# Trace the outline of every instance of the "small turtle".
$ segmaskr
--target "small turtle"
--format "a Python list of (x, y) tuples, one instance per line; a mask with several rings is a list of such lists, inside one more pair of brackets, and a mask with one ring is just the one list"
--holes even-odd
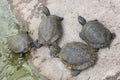
[(94, 48), (98, 49), (101, 48), (105, 47), (109, 47), (111, 42), (116, 36), (116, 34), (115, 33), (111, 33), (105, 26), (104, 28), (104, 25), (100, 23), (96, 18), (96, 20), (92, 20), (87, 22), (86, 21), (83, 17), (79, 16), (78, 15), (78, 20), (81, 25), (83, 26), (81, 31), (79, 35), (86, 43), (87, 41), (87, 44)]
[[(8, 40), (8, 44), (9, 48), (12, 52), (17, 53), (19, 54), (19, 58), (22, 58), (23, 54), (24, 53), (28, 51), (30, 51), (28, 50), (32, 47), (37, 47), (36, 43), (35, 45), (34, 43), (30, 36), (29, 35), (27, 31), (22, 30), (18, 30), (18, 34), (16, 35), (10, 36)], [(15, 27), (21, 27), (17, 24), (16, 23), (17, 26)]]
[(85, 44), (84, 44), (80, 42), (71, 42), (69, 43), (68, 43), (64, 46), (61, 48), (57, 47), (59, 46), (53, 45), (51, 48), (51, 53), (57, 54), (55, 56), (55, 57), (59, 57), (68, 68), (72, 71), (71, 74), (73, 76), (77, 76), (80, 72), (81, 71), (86, 69), (92, 66), (96, 63), (97, 59), (97, 54), (94, 49)]
[(61, 36), (62, 34), (62, 28), (61, 23), (63, 19), (64, 18), (54, 15), (50, 15), (49, 9), (46, 7), (44, 5), (42, 10), (45, 15), (43, 18), (43, 19), (38, 29), (38, 36), (39, 34), (38, 39), (38, 43), (42, 45), (46, 45), (50, 47), (50, 45), (57, 41)]

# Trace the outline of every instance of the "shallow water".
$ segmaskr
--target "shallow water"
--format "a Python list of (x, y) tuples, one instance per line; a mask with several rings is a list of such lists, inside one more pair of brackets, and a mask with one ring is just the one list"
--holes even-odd
[(40, 74), (37, 73), (37, 71), (35, 71), (34, 67), (31, 62), (30, 59), (27, 58), (27, 57), (21, 60), (19, 60), (17, 54), (13, 54), (8, 48), (7, 41), (8, 37), (12, 36), (13, 35), (17, 34), (17, 30), (15, 28), (15, 24), (13, 23), (18, 23), (15, 17), (11, 11), (8, 3), (7, 0), (0, 0), (0, 80), (48, 80), (45, 77)]

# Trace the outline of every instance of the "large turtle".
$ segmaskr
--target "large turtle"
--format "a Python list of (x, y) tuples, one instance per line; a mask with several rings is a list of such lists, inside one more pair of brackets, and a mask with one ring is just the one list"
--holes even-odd
[(85, 44), (84, 44), (80, 42), (71, 42), (69, 43), (68, 43), (64, 46), (61, 48), (60, 47), (53, 44), (53, 46), (51, 46), (51, 53), (57, 54), (55, 56), (55, 57), (59, 57), (63, 62), (72, 72), (71, 71), (72, 76), (77, 76), (80, 72), (81, 71), (86, 69), (92, 66), (96, 63), (97, 59), (97, 54), (94, 49)]
[(86, 21), (82, 16), (78, 16), (78, 20), (81, 25), (83, 26), (81, 31), (79, 35), (86, 43), (87, 41), (87, 44), (94, 48), (98, 48), (97, 49), (105, 47), (109, 47), (111, 42), (116, 36), (116, 34), (115, 33), (111, 33), (105, 26), (104, 28), (104, 25), (100, 23), (96, 18), (96, 20), (92, 20), (87, 22)]
[(54, 15), (50, 15), (49, 9), (46, 7), (44, 5), (42, 10), (45, 15), (43, 18), (43, 19), (38, 29), (38, 36), (39, 34), (38, 39), (38, 43), (42, 45), (46, 45), (50, 47), (50, 45), (57, 41), (61, 36), (62, 34), (62, 28), (61, 23), (63, 19), (64, 18)]
[[(28, 31), (24, 30), (21, 29), (21, 31), (19, 28), (18, 33), (17, 35), (10, 36), (8, 39), (8, 44), (9, 48), (12, 52), (17, 53), (19, 54), (19, 58), (22, 58), (23, 54), (24, 53), (28, 51), (30, 51), (28, 50), (32, 47), (38, 47), (36, 48), (40, 47), (36, 44), (35, 45), (35, 41), (34, 43), (33, 41), (30, 36), (29, 37)], [(15, 26), (20, 28), (20, 25), (16, 24), (18, 26)]]

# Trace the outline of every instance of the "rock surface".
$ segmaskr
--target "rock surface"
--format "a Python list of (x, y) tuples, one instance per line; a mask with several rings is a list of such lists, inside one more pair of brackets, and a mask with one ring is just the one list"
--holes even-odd
[[(72, 41), (79, 41), (83, 42), (79, 37), (79, 35), (78, 35), (81, 30), (81, 28), (82, 26), (78, 23), (77, 18), (78, 15), (80, 15), (84, 17), (88, 20), (92, 20), (97, 19), (102, 23), (106, 26), (105, 27), (109, 28), (111, 32), (115, 32), (117, 36), (115, 40), (112, 43), (110, 49), (106, 48), (105, 49), (101, 49), (98, 53), (99, 57), (98, 56), (99, 59), (96, 65), (84, 71), (83, 71), (76, 77), (71, 78), (70, 71), (66, 69), (66, 67), (61, 63), (60, 59), (55, 58), (51, 58), (49, 55), (49, 50), (47, 47), (43, 47), (35, 51), (30, 52), (33, 56), (33, 62), (36, 67), (39, 71), (50, 79), (53, 80), (99, 80), (120, 80), (120, 76), (118, 72), (119, 72), (120, 68), (117, 69), (117, 72), (116, 70), (116, 66), (120, 66), (120, 20), (120, 0), (74, 0), (9, 0), (10, 3), (13, 10), (13, 11), (19, 20), (20, 21), (24, 24), (26, 22), (30, 23), (29, 24), (29, 29), (31, 33), (31, 35), (33, 39), (37, 39), (37, 29), (41, 21), (43, 15), (41, 11), (41, 7), (42, 5), (46, 5), (50, 10), (51, 14), (54, 14), (59, 16), (64, 17), (63, 26), (64, 34), (62, 38), (59, 43), (59, 44), (61, 47), (65, 44)], [(109, 72), (111, 73), (109, 76)], [(113, 79), (111, 78), (112, 76), (113, 78)], [(115, 69), (115, 73), (114, 71)]]
[(120, 67), (115, 66), (115, 67), (110, 69), (103, 78), (103, 80), (120, 80)]

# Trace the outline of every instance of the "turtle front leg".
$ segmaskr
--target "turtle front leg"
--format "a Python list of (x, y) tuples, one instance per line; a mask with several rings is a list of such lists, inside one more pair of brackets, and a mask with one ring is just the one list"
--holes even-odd
[(55, 42), (51, 44), (50, 49), (50, 55), (53, 57), (58, 57), (58, 55), (61, 50), (61, 49), (56, 42)]
[(71, 73), (72, 76), (76, 76), (81, 73), (80, 72), (79, 70), (72, 70)]

